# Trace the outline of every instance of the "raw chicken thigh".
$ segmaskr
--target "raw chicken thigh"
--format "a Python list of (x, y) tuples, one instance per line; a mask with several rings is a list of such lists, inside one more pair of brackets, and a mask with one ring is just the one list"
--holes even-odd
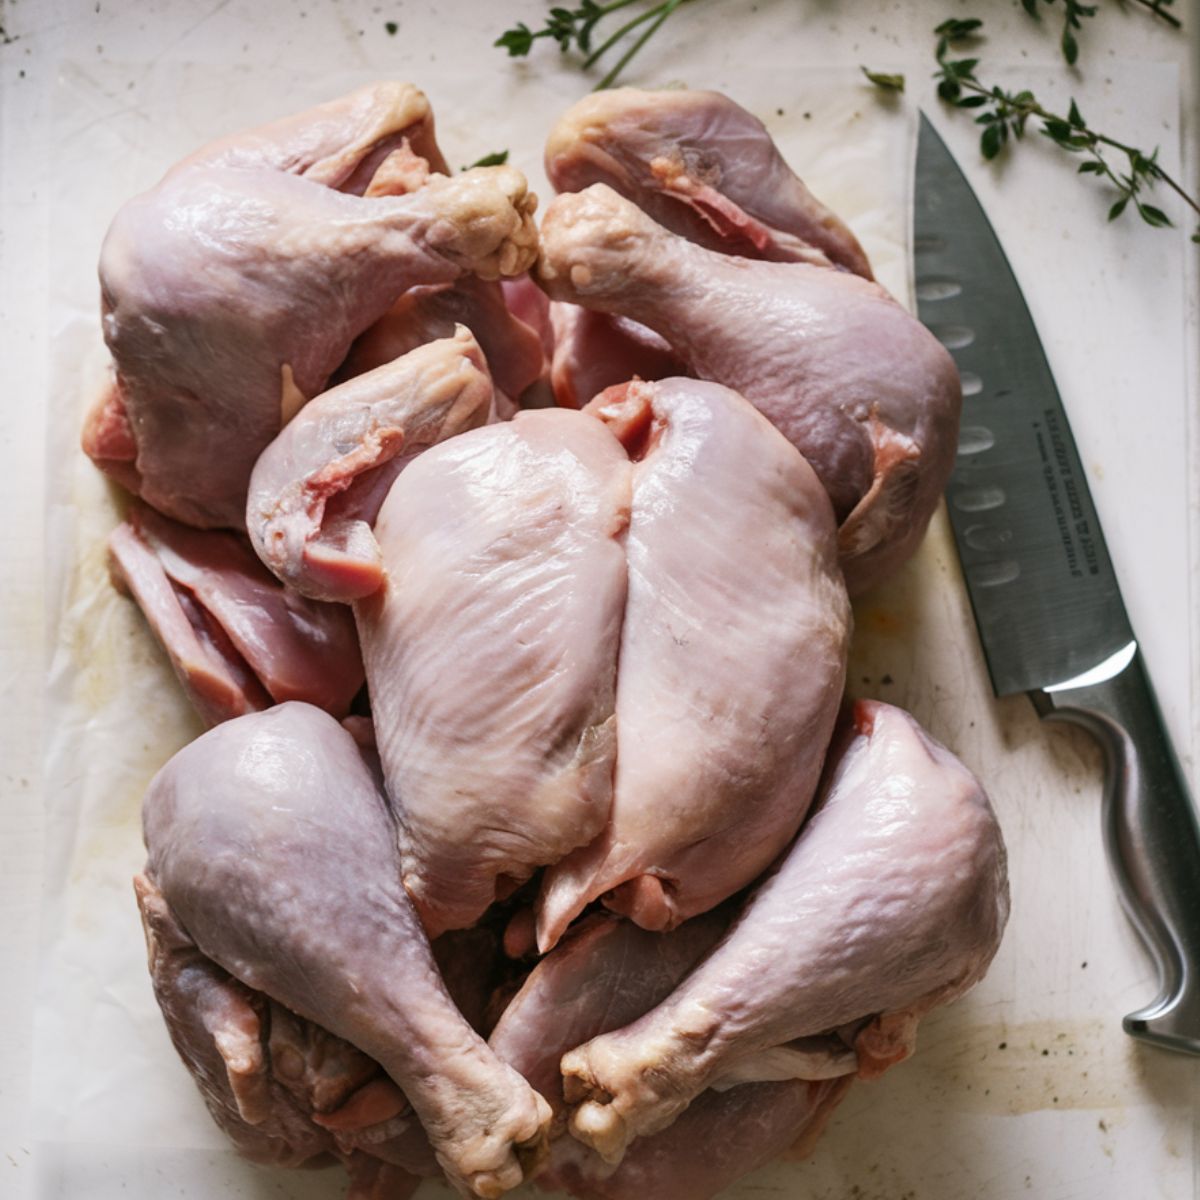
[(954, 362), (935, 337), (876, 285), (851, 274), (802, 263), (757, 262), (710, 251), (668, 231), (606, 185), (596, 184), (579, 193), (558, 196), (544, 215), (539, 276), (551, 297), (640, 321), (663, 336), (697, 376), (730, 386), (755, 404), (809, 461), (831, 498), (839, 524), (839, 553), (849, 589), (856, 594), (893, 571), (915, 550), (938, 503), (955, 457), (961, 390)]
[(571, 1130), (609, 1161), (618, 1162), (632, 1139), (665, 1129), (704, 1089), (739, 1081), (876, 1076), (912, 1052), (919, 1018), (959, 995), (982, 977), (996, 950), (1009, 912), (1005, 852), (998, 825), (978, 781), (905, 712), (880, 703), (861, 700), (854, 708), (854, 728), (832, 761), (819, 807), (780, 866), (755, 892), (729, 935), (667, 1000), (636, 1022), (572, 1050), (562, 1059), (566, 1099), (575, 1105)]
[(226, 531), (200, 531), (169, 520), (136, 502), (109, 541), (110, 570), (117, 587), (135, 598), (197, 712), (209, 725), (288, 700), (303, 700), (342, 717), (365, 679), (352, 616), (342, 607), (311, 601), (278, 582), (260, 563), (243, 536)]
[(493, 1198), (519, 1183), (540, 1155), (549, 1108), (512, 1069), (500, 1063), (458, 1012), (445, 989), (420, 925), (402, 886), (393, 820), (352, 738), (334, 720), (311, 706), (291, 703), (219, 725), (178, 753), (153, 780), (142, 810), (148, 855), (146, 874), (199, 949), (233, 978), (351, 1044), (379, 1063), (412, 1104), (447, 1175), (470, 1194)]
[(492, 279), (525, 271), (537, 250), (524, 176), (510, 167), (480, 168), (450, 178), (438, 175), (409, 195), (360, 195), (335, 188), (368, 187), (364, 169), (414, 157), (405, 135), (415, 124), (432, 138), (426, 101), (416, 89), (379, 84), (390, 103), (367, 103), (361, 94), (219, 144), (178, 165), (152, 190), (128, 202), (115, 217), (104, 242), (100, 265), (104, 334), (115, 364), (115, 383), (84, 429), (84, 446), (99, 466), (165, 514), (201, 527), (243, 526), (247, 483), (256, 457), (302, 405), (321, 390), (356, 338), (409, 287), (450, 283), (466, 272)]
[(431, 935), (475, 922), (490, 904), (542, 867), (595, 837), (609, 817), (616, 739), (614, 704), (617, 648), (626, 591), (626, 565), (620, 538), (628, 521), (631, 468), (616, 437), (592, 417), (563, 410), (541, 410), (459, 436), (424, 453), (396, 480), (374, 528), (387, 570), (385, 586), (356, 605), (382, 762), (402, 830), (403, 879)]
[(713, 250), (760, 259), (835, 265), (870, 279), (872, 275), (865, 253), (848, 227), (810, 193), (787, 165), (761, 121), (719, 92), (674, 89), (655, 91), (623, 88), (594, 92), (565, 112), (551, 132), (546, 143), (545, 168), (552, 185), (560, 192), (578, 192), (596, 183), (606, 183), (669, 229)]
[(836, 562), (833, 521), (827, 498), (806, 462), (754, 408), (726, 387), (674, 378), (657, 383), (634, 383), (598, 398), (591, 411), (614, 426), (636, 459), (628, 536), (629, 588), (622, 629), (616, 699), (617, 746), (612, 816), (599, 838), (550, 868), (544, 878), (538, 924), (539, 947), (548, 950), (587, 903), (598, 898), (647, 929), (666, 929), (715, 905), (754, 879), (791, 840), (814, 793), (841, 696), (850, 623), (849, 605)]

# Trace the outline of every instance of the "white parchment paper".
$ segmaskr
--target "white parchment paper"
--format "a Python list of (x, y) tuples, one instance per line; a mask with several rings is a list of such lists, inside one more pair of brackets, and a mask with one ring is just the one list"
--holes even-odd
[[(169, 1043), (150, 990), (130, 878), (143, 862), (138, 808), (149, 777), (200, 728), (133, 605), (107, 586), (103, 539), (119, 519), (120, 500), (77, 450), (80, 418), (104, 374), (93, 270), (108, 218), (125, 198), (151, 185), (175, 159), (211, 137), (315, 103), (368, 81), (358, 73), (295, 77), (278, 67), (253, 71), (101, 64), (64, 66), (58, 95), (53, 301), (54, 355), (47, 528), (53, 649), (48, 706), (45, 958), (34, 1036), (38, 1193), (43, 1200), (176, 1196), (333, 1198), (341, 1193), (339, 1172), (278, 1172), (248, 1166), (230, 1154)], [(1014, 917), (991, 976), (966, 1001), (926, 1022), (918, 1057), (876, 1085), (857, 1085), (810, 1163), (778, 1163), (730, 1190), (729, 1196), (889, 1197), (1008, 1196), (1028, 1189), (1027, 1161), (1055, 1161), (1055, 1142), (1072, 1147), (1054, 1195), (1182, 1197), (1190, 1186), (1195, 1143), (1192, 1063), (1137, 1048), (1120, 1034), (1115, 1011), (1148, 999), (1147, 973), (1116, 910), (1102, 856), (1095, 803), (1096, 757), (1083, 737), (1045, 737), (1024, 700), (992, 704), (946, 528), (939, 520), (916, 562), (859, 606), (853, 687), (905, 705), (984, 776), (1013, 850)], [(737, 78), (687, 78), (686, 83), (723, 88), (763, 118), (807, 184), (854, 227), (886, 287), (907, 298), (906, 235), (915, 109), (878, 98), (853, 71), (806, 71), (802, 79), (775, 64)], [(546, 197), (539, 150), (550, 121), (583, 91), (570, 71), (476, 70), (465, 62), (437, 64), (420, 83), (433, 100), (441, 145), (455, 168), (504, 147)], [(430, 1182), (421, 1199), (450, 1194)], [(1073, 895), (1057, 894), (1066, 873)]]

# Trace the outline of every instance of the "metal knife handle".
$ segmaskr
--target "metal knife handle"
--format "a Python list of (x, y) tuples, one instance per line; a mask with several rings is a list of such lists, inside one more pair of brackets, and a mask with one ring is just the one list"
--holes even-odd
[(1123, 1027), (1132, 1037), (1170, 1049), (1200, 1054), (1200, 827), (1181, 771), (1171, 745), (1139, 650), (1119, 673), (1101, 682), (1031, 694), (1042, 718), (1077, 723), (1092, 733), (1102, 745), (1106, 761), (1103, 825), (1106, 848), (1123, 905), (1158, 966), (1160, 990), (1153, 1002), (1123, 1018)]

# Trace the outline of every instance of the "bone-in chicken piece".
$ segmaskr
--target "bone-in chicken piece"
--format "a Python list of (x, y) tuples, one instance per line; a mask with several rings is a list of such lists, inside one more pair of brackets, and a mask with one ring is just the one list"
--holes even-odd
[(539, 334), (510, 312), (499, 284), (468, 275), (452, 285), (415, 288), (403, 294), (386, 314), (357, 339), (334, 378), (339, 383), (392, 361), (429, 342), (454, 336), (458, 325), (468, 328), (478, 341), (497, 392), (497, 414), (504, 420), (514, 415), (515, 403), (543, 374), (546, 366)]
[(875, 1076), (912, 1052), (918, 1020), (934, 1007), (954, 999), (982, 977), (998, 946), (1008, 911), (1006, 860), (1000, 830), (977, 779), (905, 713), (882, 703), (861, 701), (855, 706), (853, 727), (833, 753), (820, 806), (778, 869), (751, 897), (740, 920), (723, 941), (665, 1002), (636, 1022), (568, 1053), (562, 1060), (566, 1099), (576, 1105), (571, 1130), (609, 1161), (619, 1161), (630, 1140), (664, 1129), (707, 1087), (741, 1081)]
[(546, 871), (540, 900), (538, 943), (546, 951), (587, 904), (599, 898), (646, 929), (667, 929), (715, 905), (756, 878), (791, 841), (814, 794), (842, 694), (850, 623), (849, 604), (836, 560), (834, 526), (828, 500), (805, 460), (750, 404), (725, 387), (693, 380), (673, 379), (655, 383), (634, 383), (597, 397), (590, 410), (613, 425), (634, 457), (632, 511), (628, 534), (629, 586), (622, 630), (616, 704), (618, 750), (611, 817), (598, 838)]
[(686, 366), (661, 337), (646, 327), (623, 317), (597, 312), (575, 305), (558, 302), (551, 305), (554, 340), (551, 380), (556, 403), (567, 408), (581, 408), (606, 389), (636, 378), (650, 381), (687, 374)]
[(172, 521), (136, 502), (109, 541), (110, 568), (116, 585), (135, 599), (170, 659), (178, 679), (201, 717), (210, 725), (287, 700), (304, 700), (342, 718), (365, 679), (352, 616), (344, 607), (313, 602), (278, 582), (260, 563), (243, 536), (226, 531), (201, 531)]
[[(564, 1109), (559, 1062), (561, 1055), (585, 1041), (637, 1019), (663, 1000), (723, 935), (734, 915), (725, 905), (664, 934), (648, 933), (627, 922), (598, 918), (581, 925), (539, 962), (504, 1012), (489, 1041), (503, 1059), (516, 1066), (560, 1114)], [(670, 1128), (636, 1143), (617, 1169), (571, 1137), (561, 1136), (552, 1144), (550, 1162), (539, 1178), (540, 1187), (563, 1189), (586, 1200), (705, 1200), (800, 1139), (814, 1140), (850, 1081), (848, 1076), (834, 1081), (757, 1083), (704, 1093)]]
[(393, 484), (374, 528), (387, 570), (383, 588), (355, 605), (384, 772), (401, 827), (404, 881), (431, 935), (474, 923), (487, 907), (541, 867), (594, 838), (608, 819), (615, 748), (614, 696), (617, 652), (626, 588), (626, 560), (619, 540), (628, 520), (630, 466), (620, 444), (600, 421), (567, 410), (542, 410), (449, 439), (418, 457)]
[(354, 1046), (380, 1064), (413, 1106), (446, 1173), (459, 1188), (481, 1197), (494, 1197), (517, 1185), (540, 1156), (550, 1109), (513, 1070), (500, 1062), (463, 1018), (446, 992), (424, 934), (402, 887), (393, 819), (351, 736), (331, 718), (311, 706), (291, 703), (224, 723), (184, 748), (154, 778), (142, 809), (148, 856), (147, 873), (200, 951), (235, 979)]
[(872, 275), (866, 256), (850, 229), (812, 194), (787, 165), (762, 122), (722, 93), (674, 89), (658, 91), (623, 88), (592, 93), (565, 112), (549, 135), (544, 156), (547, 175), (558, 192), (577, 192), (596, 183), (608, 184), (669, 229), (713, 250), (754, 258), (835, 265), (870, 279)]
[(459, 326), (452, 336), (416, 348), (395, 360), (332, 388), (306, 405), (261, 455), (251, 476), (246, 521), (251, 540), (263, 561), (280, 578), (305, 595), (323, 599), (349, 601), (373, 593), (383, 581), (383, 563), (371, 526), (393, 482), (415, 455), (446, 438), (484, 424), (491, 411), (494, 390), (479, 345), (468, 329)]
[(839, 522), (839, 556), (852, 595), (893, 572), (916, 548), (938, 503), (955, 457), (961, 393), (956, 367), (944, 347), (880, 287), (854, 275), (800, 263), (758, 262), (713, 252), (667, 231), (605, 185), (597, 184), (578, 194), (559, 195), (543, 220), (540, 279), (552, 297), (635, 319), (661, 334), (697, 376), (730, 386), (753, 402), (809, 461), (831, 498)]
[[(84, 429), (84, 446), (101, 467), (166, 515), (202, 527), (243, 527), (247, 483), (257, 456), (303, 404), (321, 390), (354, 341), (411, 286), (451, 283), (466, 272), (492, 279), (526, 270), (537, 250), (524, 176), (510, 167), (480, 168), (448, 178), (437, 174), (411, 195), (360, 196), (325, 185), (330, 178), (351, 185), (361, 164), (373, 164), (391, 126), (366, 123), (353, 107), (292, 118), (283, 147), (272, 153), (270, 129), (176, 167), (155, 188), (128, 202), (113, 220), (102, 248), (100, 268), (104, 336), (114, 359), (115, 384)], [(292, 159), (304, 150), (319, 155), (317, 164)]]

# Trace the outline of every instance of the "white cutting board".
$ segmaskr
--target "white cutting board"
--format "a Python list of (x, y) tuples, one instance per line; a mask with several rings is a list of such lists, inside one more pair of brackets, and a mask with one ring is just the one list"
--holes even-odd
[[(905, 704), (986, 779), (1012, 851), (1014, 919), (991, 975), (966, 1001), (925, 1023), (917, 1057), (876, 1084), (856, 1086), (810, 1162), (773, 1165), (729, 1191), (731, 1197), (1071, 1197), (1189, 1197), (1193, 1192), (1197, 1063), (1136, 1047), (1119, 1033), (1119, 1014), (1150, 998), (1149, 974), (1113, 900), (1099, 843), (1097, 757), (1083, 736), (1042, 731), (1024, 700), (991, 701), (944, 527), (937, 525), (919, 560), (859, 608), (854, 690)], [(281, 65), (250, 71), (104, 63), (64, 66), (58, 96), (53, 318), (56, 355), (49, 522), (57, 652), (50, 701), (48, 960), (37, 1034), (36, 1194), (41, 1197), (158, 1197), (167, 1179), (178, 1195), (337, 1197), (340, 1179), (250, 1169), (226, 1153), (163, 1034), (146, 981), (127, 875), (139, 864), (135, 811), (146, 777), (194, 726), (135, 617), (98, 587), (99, 539), (111, 523), (104, 487), (76, 462), (73, 410), (95, 379), (93, 274), (97, 242), (113, 206), (206, 136), (316, 100), (375, 73), (294, 77)], [(941, 122), (990, 209), (1028, 294), (1065, 396), (1128, 598), (1181, 749), (1188, 712), (1186, 471), (1179, 237), (1102, 224), (1102, 204), (1034, 148), (1001, 178), (978, 168), (966, 129)], [(888, 107), (849, 73), (795, 72), (765, 36), (754, 73), (704, 37), (712, 27), (699, 18), (660, 77), (726, 89), (769, 120), (791, 153), (811, 153), (810, 185), (852, 221), (890, 287), (904, 291), (902, 235), (913, 129), (911, 104)], [(529, 173), (548, 117), (580, 93), (579, 79), (544, 61), (527, 83), (476, 38), (445, 48), (434, 37), (419, 55), (398, 46), (399, 71), (431, 92), (444, 145), (454, 165), (505, 145)], [(1173, 68), (1124, 66), (1076, 93), (1088, 117), (1162, 129), (1164, 161), (1172, 165), (1178, 94)], [(1062, 85), (1060, 71), (1023, 71), (1040, 90)], [(1053, 214), (1077, 213), (1068, 232)]]

